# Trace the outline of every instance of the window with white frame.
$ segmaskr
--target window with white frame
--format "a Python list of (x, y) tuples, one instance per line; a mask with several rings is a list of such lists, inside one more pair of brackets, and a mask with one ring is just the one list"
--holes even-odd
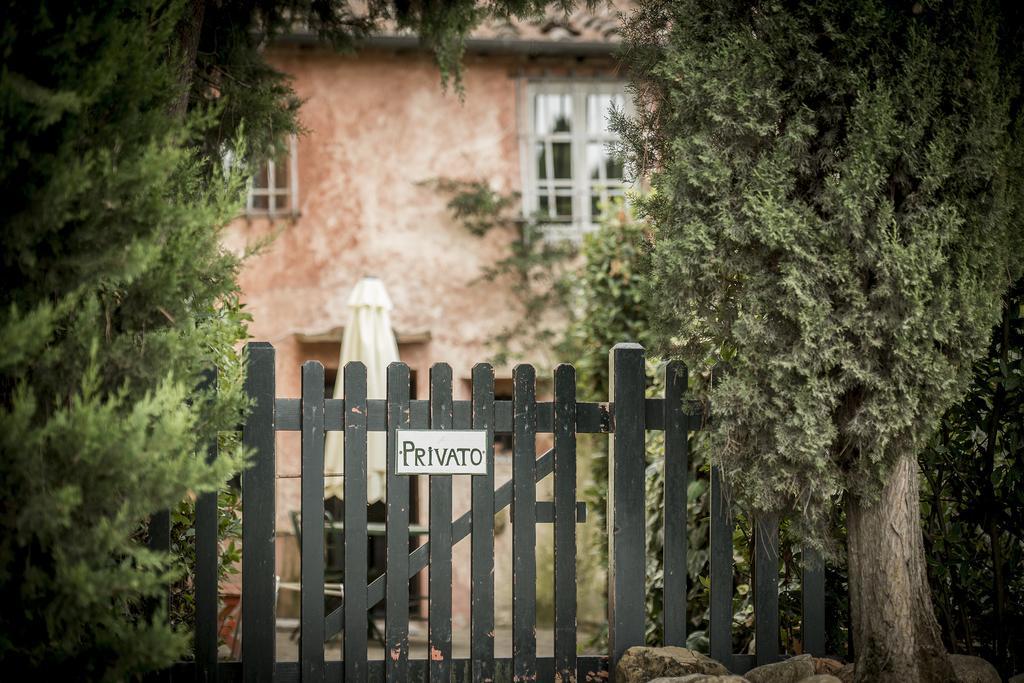
[(623, 161), (608, 148), (619, 139), (609, 128), (609, 112), (613, 106), (620, 111), (626, 107), (627, 101), (623, 83), (600, 81), (546, 81), (529, 83), (527, 87), (524, 153), (524, 210), (527, 216), (534, 217), (544, 226), (547, 236), (558, 238), (577, 238), (583, 233), (594, 229), (601, 216), (614, 198), (623, 197), (629, 184), (624, 180)]
[(251, 215), (265, 215), (276, 216), (297, 214), (298, 210), (297, 191), (298, 187), (297, 166), (297, 143), (295, 135), (288, 140), (287, 152), (274, 159), (265, 161), (251, 179), (246, 208), (247, 213)]

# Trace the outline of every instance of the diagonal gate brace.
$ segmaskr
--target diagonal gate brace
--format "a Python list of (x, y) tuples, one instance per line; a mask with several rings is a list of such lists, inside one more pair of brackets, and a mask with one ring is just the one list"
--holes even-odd
[[(429, 561), (429, 540), (409, 554), (409, 577), (413, 576), (426, 567)], [(344, 605), (342, 604), (325, 617), (325, 639), (330, 639), (342, 631), (344, 627)], [(371, 609), (385, 598), (386, 572), (373, 580), (367, 587), (367, 608)], [(467, 511), (452, 523), (452, 544), (459, 542), (471, 533), (471, 511)], [(512, 503), (512, 481), (510, 480), (495, 490), (494, 501), (494, 513), (500, 512)], [(536, 461), (536, 481), (539, 482), (554, 471), (554, 449), (549, 449)], [(549, 501), (537, 502), (537, 521), (541, 523), (550, 523), (554, 521), (554, 503)], [(586, 522), (586, 503), (577, 501), (576, 512), (577, 523)]]

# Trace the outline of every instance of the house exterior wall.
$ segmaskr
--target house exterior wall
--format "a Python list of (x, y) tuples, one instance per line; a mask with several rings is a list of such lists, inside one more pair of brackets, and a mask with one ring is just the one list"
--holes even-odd
[[(303, 341), (303, 335), (316, 335), (345, 324), (347, 296), (360, 277), (373, 274), (383, 281), (393, 302), (392, 323), (400, 335), (413, 333), (420, 341), (400, 345), (400, 357), (416, 372), (416, 398), (428, 398), (430, 364), (444, 361), (453, 367), (455, 398), (467, 399), (472, 366), (492, 355), (487, 343), (496, 331), (515, 320), (514, 303), (507, 284), (478, 281), (482, 270), (504, 256), (513, 233), (501, 230), (477, 238), (451, 218), (444, 196), (422, 182), (441, 177), (488, 181), (494, 190), (520, 191), (519, 92), (526, 78), (577, 71), (594, 74), (608, 73), (607, 60), (471, 55), (465, 59), (464, 97), (440, 87), (438, 72), (430, 56), (418, 51), (399, 53), (372, 51), (344, 57), (321, 48), (288, 46), (274, 49), (268, 57), (275, 66), (292, 77), (296, 92), (304, 101), (299, 120), (306, 131), (297, 141), (298, 217), (292, 218), (241, 217), (228, 228), (225, 243), (236, 251), (274, 235), (273, 241), (245, 263), (240, 279), (245, 304), (252, 317), (251, 338), (272, 342), (277, 350), (277, 395), (299, 396), (301, 362), (314, 359), (336, 369), (340, 343)], [(300, 467), (298, 434), (279, 434), (277, 495), (278, 573), (284, 581), (298, 581), (298, 555), (290, 513), (299, 508)], [(457, 629), (469, 622), (469, 542), (455, 547), (453, 615)], [(456, 480), (453, 505), (456, 516), (469, 508), (469, 482)], [(499, 606), (511, 584), (510, 569), (499, 562), (495, 574)], [(496, 553), (510, 552), (508, 524), (496, 539)], [(500, 457), (496, 471), (498, 483), (510, 477), (510, 462)], [(426, 522), (426, 477), (421, 478), (419, 518)], [(297, 602), (283, 596), (278, 611), (287, 616)], [(511, 368), (496, 368), (498, 376), (510, 376)]]

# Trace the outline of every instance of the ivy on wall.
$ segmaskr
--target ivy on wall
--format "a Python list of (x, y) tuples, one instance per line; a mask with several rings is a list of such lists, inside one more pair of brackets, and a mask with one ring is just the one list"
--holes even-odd
[[(435, 188), (449, 196), (449, 210), (470, 232), (481, 237), (496, 229), (506, 229), (516, 235), (507, 254), (482, 275), (485, 280), (505, 282), (519, 306), (522, 323), (500, 331), (492, 340), (499, 360), (543, 351), (576, 366), (579, 400), (588, 401), (608, 400), (608, 350), (618, 342), (635, 341), (650, 349), (653, 341), (649, 322), (651, 299), (644, 261), (647, 257), (646, 228), (621, 201), (608, 207), (598, 231), (585, 235), (580, 245), (546, 242), (538, 225), (516, 218), (517, 196), (495, 193), (484, 181), (431, 180)], [(689, 520), (687, 618), (688, 646), (706, 652), (709, 611), (709, 545), (710, 489), (705, 439), (698, 433), (691, 436), (687, 516)], [(608, 471), (606, 439), (592, 435), (579, 436), (581, 491), (592, 520), (581, 533), (578, 580), (582, 585), (603, 585), (607, 560), (606, 512)], [(646, 505), (647, 641), (653, 645), (662, 641), (663, 455), (663, 434), (651, 431), (647, 436)], [(749, 652), (753, 644), (753, 606), (750, 586), (753, 538), (748, 518), (740, 513), (735, 527), (734, 652)], [(799, 557), (783, 523), (780, 584), (781, 632), (783, 647), (792, 652), (800, 652)], [(663, 396), (664, 361), (651, 355), (647, 360), (648, 397)], [(690, 391), (696, 395), (709, 380), (714, 359), (709, 358), (704, 366), (690, 369)], [(588, 649), (601, 649), (607, 638), (606, 625), (598, 620), (590, 626)], [(547, 322), (543, 329), (536, 327), (538, 319)]]
[(437, 178), (422, 183), (449, 197), (447, 206), (453, 217), (475, 236), (482, 237), (498, 231), (507, 237), (507, 252), (481, 272), (477, 280), (502, 283), (506, 287), (516, 311), (513, 321), (495, 333), (489, 342), (495, 353), (491, 360), (497, 365), (503, 365), (536, 352), (543, 352), (546, 356), (553, 350), (560, 358), (565, 347), (562, 338), (567, 321), (575, 319), (573, 265), (579, 249), (571, 242), (546, 240), (541, 226), (531, 220), (524, 220), (518, 212), (519, 194), (496, 192), (486, 181)]

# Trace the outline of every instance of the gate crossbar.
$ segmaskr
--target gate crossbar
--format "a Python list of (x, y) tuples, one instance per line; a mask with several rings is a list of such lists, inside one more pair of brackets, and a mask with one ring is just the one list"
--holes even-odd
[[(614, 404), (610, 402), (581, 402), (576, 402), (576, 433), (614, 433)], [(277, 398), (275, 402), (275, 431), (301, 431), (301, 398)], [(325, 431), (344, 431), (345, 399), (324, 399)], [(645, 398), (644, 403), (645, 429), (657, 431), (664, 429), (665, 398)], [(386, 399), (367, 399), (366, 429), (371, 432), (386, 431)], [(512, 401), (494, 400), (494, 433), (509, 435), (512, 431)], [(409, 429), (429, 429), (429, 400), (409, 400)], [(692, 430), (707, 422), (709, 417), (700, 401), (690, 399), (685, 401), (683, 415)], [(456, 399), (453, 403), (453, 429), (471, 429), (471, 401)], [(553, 433), (553, 402), (537, 400), (537, 433)]]
[[(519, 679), (589, 680), (590, 673), (614, 678), (615, 665), (626, 649), (645, 640), (646, 433), (664, 430), (663, 628), (665, 645), (686, 645), (688, 489), (691, 478), (688, 435), (707, 426), (706, 406), (686, 398), (688, 376), (684, 365), (671, 361), (665, 368), (665, 398), (647, 398), (644, 349), (635, 343), (617, 344), (610, 352), (609, 402), (576, 402), (574, 369), (566, 364), (554, 370), (554, 402), (536, 401), (536, 372), (532, 366), (518, 365), (513, 374), (513, 400), (495, 400), (493, 369), (485, 363), (473, 367), (473, 401), (453, 401), (451, 367), (440, 363), (431, 368), (430, 401), (410, 400), (410, 368), (401, 362), (389, 365), (387, 400), (367, 398), (363, 364), (345, 365), (345, 398), (325, 398), (323, 366), (313, 360), (303, 365), (302, 398), (276, 398), (275, 351), (269, 343), (249, 342), (245, 391), (254, 405), (242, 428), (242, 443), (254, 453), (252, 465), (242, 473), (242, 598), (245, 641), (240, 662), (216, 662), (216, 630), (208, 614), (216, 596), (216, 508), (212, 496), (197, 507), (196, 543), (202, 571), (197, 568), (195, 661), (180, 663), (164, 674), (185, 680), (241, 677), (259, 683), (298, 678), (311, 683), (342, 675), (346, 680), (408, 680), (420, 678), (492, 680), (510, 667)], [(472, 429), (513, 436), (513, 479), (494, 489), (493, 459), (487, 475), (473, 479), (471, 510), (452, 522), (450, 475), (431, 476), (431, 540), (409, 553), (406, 534), (388, 534), (387, 557), (389, 572), (368, 583), (366, 547), (366, 432), (387, 432), (389, 452), (394, 452), (396, 429)], [(779, 659), (778, 519), (756, 518), (753, 591), (757, 652), (739, 655), (732, 652), (733, 538), (735, 527), (719, 466), (710, 468), (710, 654), (737, 673)], [(576, 656), (575, 554), (576, 442), (576, 433), (609, 434), (608, 545), (608, 656)], [(277, 458), (275, 432), (302, 432), (302, 609), (299, 663), (276, 663), (275, 490)], [(353, 531), (344, 574), (360, 590), (350, 592), (343, 606), (325, 615), (323, 595), (323, 441), (329, 431), (345, 431), (345, 511)], [(513, 654), (511, 660), (494, 657), (493, 572), (493, 512), (519, 507), (512, 525)], [(536, 523), (555, 520), (555, 599), (554, 658), (536, 656)], [(451, 658), (451, 545), (472, 537), (471, 659)], [(815, 552), (802, 549), (802, 650), (822, 657), (825, 652), (825, 571)], [(429, 660), (408, 659), (408, 577), (429, 566), (442, 570), (431, 578)], [(383, 600), (387, 602), (385, 661), (368, 661), (365, 630), (345, 632), (344, 662), (324, 660), (324, 643)], [(388, 467), (387, 525), (400, 531), (409, 525), (408, 481)], [(555, 502), (536, 500), (535, 483), (554, 474)], [(168, 514), (152, 520), (153, 543), (168, 545)], [(540, 432), (553, 434), (555, 447), (537, 458), (534, 437)]]
[[(325, 640), (329, 640), (344, 629), (344, 604), (341, 604), (325, 618)], [(367, 608), (371, 609), (384, 599), (387, 573), (385, 571), (367, 586)], [(429, 540), (409, 554), (409, 577), (413, 576), (427, 566), (429, 557)], [(452, 545), (466, 538), (471, 533), (471, 511), (468, 511), (452, 522)], [(536, 464), (536, 482), (538, 483), (554, 471), (554, 448), (551, 448), (538, 458)], [(512, 499), (512, 481), (510, 480), (495, 490), (494, 509), (495, 514), (510, 506)]]

